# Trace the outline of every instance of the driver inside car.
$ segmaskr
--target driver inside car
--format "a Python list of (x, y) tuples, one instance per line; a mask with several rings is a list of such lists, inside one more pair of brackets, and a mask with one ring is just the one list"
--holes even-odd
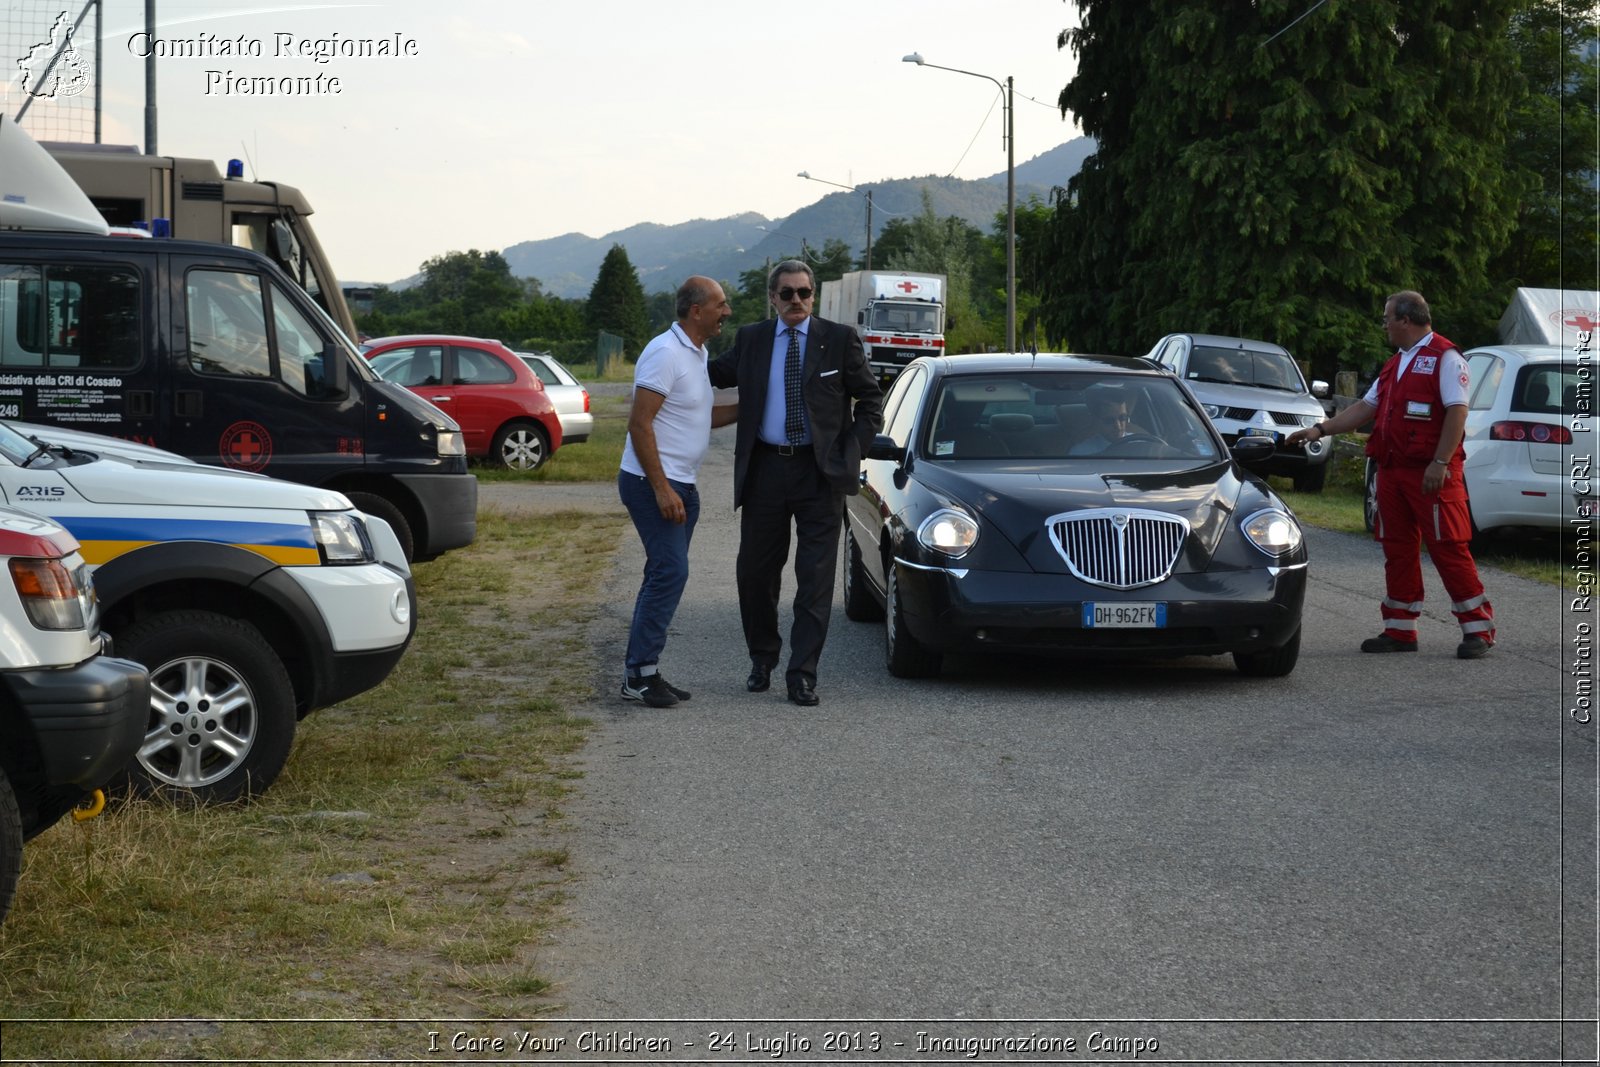
[(1101, 453), (1132, 432), (1128, 401), (1121, 390), (1109, 387), (1097, 386), (1089, 391), (1088, 406), (1094, 429), (1092, 433), (1075, 443), (1069, 451), (1069, 455), (1080, 456)]

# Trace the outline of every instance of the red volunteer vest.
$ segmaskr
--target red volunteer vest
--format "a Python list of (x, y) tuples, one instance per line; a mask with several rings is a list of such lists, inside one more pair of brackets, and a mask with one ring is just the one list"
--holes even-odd
[[(1366, 454), (1374, 458), (1380, 466), (1420, 467), (1434, 460), (1441, 433), (1445, 410), (1439, 386), (1439, 376), (1443, 353), (1458, 346), (1435, 332), (1429, 343), (1418, 350), (1406, 372), (1399, 375), (1400, 352), (1393, 356), (1382, 369), (1379, 380), (1379, 407), (1374, 417), (1374, 427), (1366, 446)], [(1452, 464), (1464, 461), (1464, 450), (1459, 443), (1452, 457)]]

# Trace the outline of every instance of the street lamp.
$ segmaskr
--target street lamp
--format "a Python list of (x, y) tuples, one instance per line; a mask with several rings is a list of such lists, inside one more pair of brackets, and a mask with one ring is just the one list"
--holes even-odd
[[(873, 191), (869, 188), (864, 191), (867, 205), (866, 210), (866, 239), (863, 264), (865, 270), (871, 271), (872, 233)], [(856, 187), (813, 177), (806, 171), (801, 171), (796, 175), (802, 178), (827, 184), (850, 191), (860, 191)]]
[(1014, 147), (1014, 116), (1013, 79), (1009, 75), (1004, 83), (989, 75), (927, 63), (918, 52), (903, 56), (902, 61), (991, 80), (1004, 92), (1005, 110), (1005, 125), (1004, 138), (1007, 150), (1007, 304), (1006, 343), (1008, 351), (1016, 351), (1015, 216)]

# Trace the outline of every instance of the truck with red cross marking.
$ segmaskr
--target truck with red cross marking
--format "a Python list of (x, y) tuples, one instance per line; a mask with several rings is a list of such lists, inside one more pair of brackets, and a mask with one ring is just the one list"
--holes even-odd
[(908, 362), (922, 355), (944, 355), (945, 301), (945, 275), (906, 271), (858, 271), (844, 274), (840, 279), (821, 282), (818, 314), (821, 318), (853, 326), (861, 338), (869, 365), (882, 382), (893, 378)]

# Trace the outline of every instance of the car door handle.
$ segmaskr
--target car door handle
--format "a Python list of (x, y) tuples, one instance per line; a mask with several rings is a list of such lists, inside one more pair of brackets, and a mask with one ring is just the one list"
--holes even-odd
[(446, 401), (451, 399), (451, 397), (447, 395), (443, 395), (430, 398), (430, 401), (436, 403), (442, 401)]

